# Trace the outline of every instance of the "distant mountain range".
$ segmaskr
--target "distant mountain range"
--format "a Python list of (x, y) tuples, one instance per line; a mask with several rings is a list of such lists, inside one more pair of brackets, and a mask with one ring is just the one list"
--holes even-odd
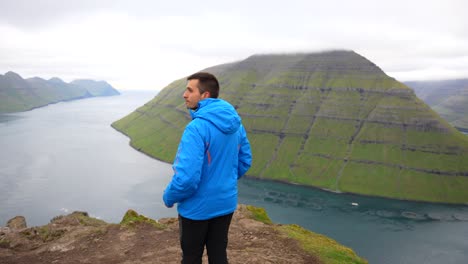
[(81, 80), (77, 80), (70, 83), (67, 83), (58, 78), (52, 78), (47, 80), (37, 77), (24, 79), (18, 74), (10, 71), (3, 75), (0, 74), (0, 113), (4, 113), (24, 111), (54, 103), (91, 97), (100, 96), (104, 96), (119, 95), (119, 92), (105, 81)]
[[(221, 86), (220, 96), (233, 104), (237, 109), (247, 130), (253, 153), (253, 164), (247, 176), (322, 188), (336, 192), (345, 192), (409, 200), (468, 204), (468, 138), (450, 125), (414, 94), (413, 90), (387, 75), (371, 61), (352, 51), (331, 51), (320, 53), (274, 55), (254, 55), (242, 61), (212, 67), (205, 70), (218, 76)], [(173, 161), (182, 132), (190, 119), (182, 97), (186, 84), (186, 78), (181, 78), (168, 85), (156, 97), (122, 119), (113, 123), (113, 127), (129, 136), (133, 147), (158, 159), (169, 162)]]
[(405, 84), (414, 89), (417, 96), (423, 100), (433, 109), (449, 122), (450, 124), (464, 132), (468, 132), (468, 79), (456, 79), (452, 80), (430, 81), (417, 81), (405, 82)]

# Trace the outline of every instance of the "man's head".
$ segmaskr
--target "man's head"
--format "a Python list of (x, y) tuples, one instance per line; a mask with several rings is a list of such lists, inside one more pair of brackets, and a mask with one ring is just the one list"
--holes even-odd
[(218, 81), (215, 76), (209, 73), (205, 72), (198, 72), (187, 77), (188, 83), (185, 91), (183, 97), (185, 100), (187, 108), (196, 109), (199, 101), (208, 98), (217, 98), (219, 93), (219, 85)]

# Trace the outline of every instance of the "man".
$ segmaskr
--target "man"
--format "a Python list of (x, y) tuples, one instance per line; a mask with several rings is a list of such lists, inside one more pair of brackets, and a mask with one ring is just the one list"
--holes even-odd
[(232, 105), (225, 101), (217, 98), (219, 93), (219, 83), (214, 75), (204, 72), (200, 72), (189, 76), (187, 86), (183, 96), (185, 103), (191, 114), (192, 120), (186, 127), (180, 142), (173, 166), (174, 176), (164, 191), (163, 199), (166, 206), (171, 207), (178, 202), (180, 240), (183, 256), (182, 263), (201, 263), (205, 244), (207, 249), (209, 263), (218, 264), (227, 262), (227, 248), (229, 227), (233, 213), (237, 206), (237, 180), (247, 172), (251, 165), (252, 156), (249, 142), (244, 128), (241, 123), (241, 119)]

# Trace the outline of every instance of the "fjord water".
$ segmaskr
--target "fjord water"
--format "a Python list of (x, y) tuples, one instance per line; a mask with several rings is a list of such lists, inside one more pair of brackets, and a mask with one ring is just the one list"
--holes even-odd
[[(0, 116), (0, 226), (10, 218), (19, 215), (25, 216), (29, 226), (46, 224), (54, 216), (77, 210), (87, 211), (91, 215), (108, 221), (119, 222), (129, 207), (146, 214), (157, 213), (162, 216), (172, 216), (173, 212), (165, 208), (161, 202), (161, 188), (170, 180), (170, 165), (156, 161), (130, 147), (128, 138), (111, 127), (112, 122), (124, 116), (152, 98), (155, 93), (130, 92), (120, 96), (95, 98), (55, 104), (25, 112)], [(141, 184), (149, 179), (155, 179), (153, 186)], [(142, 196), (145, 200), (139, 201)]]
[(265, 208), (273, 221), (286, 224), (298, 224), (311, 230), (328, 236), (351, 248), (371, 263), (468, 263), (468, 207), (409, 202), (347, 194), (337, 194), (300, 186), (288, 185), (256, 180), (240, 181), (240, 202), (256, 205)]
[[(55, 216), (78, 210), (85, 211), (108, 222), (119, 222), (127, 209), (131, 208), (152, 218), (172, 217), (177, 215), (175, 209), (166, 209), (161, 202), (162, 191), (172, 175), (170, 164), (162, 163), (139, 152), (130, 147), (128, 138), (111, 128), (110, 124), (151, 99), (156, 94), (149, 92), (127, 92), (120, 96), (88, 99), (56, 104), (26, 112), (0, 116), (0, 225), (5, 225), (7, 220), (17, 215), (25, 216), (29, 226), (46, 224)], [(274, 222), (287, 224), (295, 223), (318, 233), (324, 234), (353, 249), (371, 263), (468, 263), (468, 206), (459, 206), (409, 202), (344, 194), (331, 193), (311, 188), (243, 178), (239, 183), (239, 202), (264, 207)]]

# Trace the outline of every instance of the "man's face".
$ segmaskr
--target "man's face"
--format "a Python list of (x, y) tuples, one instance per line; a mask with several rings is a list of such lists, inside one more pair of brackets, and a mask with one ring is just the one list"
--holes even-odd
[(188, 81), (186, 89), (184, 93), (183, 94), (183, 98), (185, 99), (185, 103), (187, 107), (188, 108), (194, 110), (198, 107), (198, 102), (201, 100), (209, 97), (209, 93), (205, 92), (201, 94), (200, 93), (198, 86), (199, 84), (199, 80), (195, 79), (193, 79)]

